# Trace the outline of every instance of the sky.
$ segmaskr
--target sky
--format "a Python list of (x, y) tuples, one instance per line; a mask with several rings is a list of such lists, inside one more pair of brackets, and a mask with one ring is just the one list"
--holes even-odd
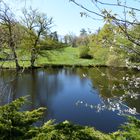
[(63, 35), (71, 33), (77, 35), (79, 35), (82, 28), (86, 28), (84, 29), (88, 30), (90, 29), (93, 33), (94, 32), (103, 24), (101, 22), (95, 21), (89, 18), (83, 17), (80, 16), (80, 12), (84, 11), (83, 10), (67, 0), (27, 0), (26, 3), (24, 2), (13, 0), (15, 2), (12, 2), (12, 0), (6, 0), (12, 8), (14, 10), (20, 15), (20, 9), (24, 6), (29, 7), (30, 4), (33, 8), (38, 9), (42, 12), (47, 14), (49, 18), (50, 17), (53, 17), (54, 25), (52, 29), (53, 30), (58, 32), (58, 34)]
[[(67, 34), (72, 33), (76, 35), (79, 35), (82, 28), (84, 28), (87, 30), (91, 30), (91, 32), (96, 32), (99, 28), (103, 26), (103, 21), (93, 20), (90, 18), (82, 17), (80, 16), (80, 12), (83, 12), (83, 9), (82, 9), (71, 2), (68, 1), (70, 0), (24, 0), (5, 0), (13, 9), (14, 11), (15, 9), (16, 14), (20, 16), (21, 12), (20, 12), (22, 7), (25, 6), (27, 7), (32, 6), (33, 9), (39, 9), (39, 11), (44, 13), (48, 15), (48, 17), (53, 17), (54, 25), (52, 29), (53, 31), (57, 31), (59, 35), (63, 35)], [(93, 8), (91, 3), (87, 2), (89, 0), (76, 0), (79, 2), (85, 2), (86, 6), (90, 9)], [(128, 0), (129, 4), (133, 6), (134, 2), (133, 0)], [(118, 13), (120, 9), (116, 9), (118, 8), (112, 10)], [(135, 7), (137, 6), (135, 5), (134, 5)], [(96, 10), (95, 8), (94, 10)], [(139, 5), (138, 6), (139, 8)]]
[(49, 17), (50, 16), (53, 17), (54, 21), (54, 30), (57, 30), (59, 34), (64, 35), (70, 33), (76, 34), (77, 35), (79, 34), (81, 29), (84, 28), (87, 30), (89, 29), (93, 31), (97, 30), (99, 27), (99, 22), (98, 25), (96, 20), (96, 22), (91, 19), (83, 17), (80, 16), (80, 12), (83, 11), (82, 9), (78, 7), (74, 4), (70, 2), (68, 1), (70, 0), (42, 0), (42, 2), (40, 3), (41, 0), (36, 0), (36, 2), (33, 2), (33, 0), (32, 1), (34, 7), (35, 7), (43, 12), (47, 13)]

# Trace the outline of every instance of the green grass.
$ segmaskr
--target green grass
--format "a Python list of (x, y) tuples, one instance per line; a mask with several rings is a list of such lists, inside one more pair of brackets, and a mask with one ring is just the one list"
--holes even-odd
[[(103, 65), (106, 63), (104, 62), (99, 60), (93, 59), (85, 59), (79, 58), (79, 48), (65, 47), (67, 48), (63, 48), (55, 50), (43, 50), (40, 52), (38, 57), (35, 62), (35, 66), (40, 67), (46, 66), (49, 65), (57, 65), (76, 66), (90, 66)], [(20, 66), (27, 67), (31, 66), (30, 65), (30, 55), (27, 51), (23, 52), (18, 51), (18, 57), (20, 61), (19, 62)], [(15, 68), (15, 65), (14, 61), (10, 61), (2, 62), (1, 60), (0, 65), (4, 68)]]
[[(35, 62), (35, 66), (38, 67), (46, 67), (51, 65), (52, 66), (114, 66), (112, 65), (107, 65), (107, 58), (106, 56), (108, 56), (108, 50), (101, 50), (90, 52), (94, 54), (94, 55), (93, 59), (89, 59), (81, 58), (79, 56), (79, 48), (65, 47), (66, 48), (62, 48), (53, 50), (42, 50), (40, 51), (38, 56)], [(18, 57), (20, 66), (26, 68), (30, 67), (30, 54), (27, 50), (21, 51), (23, 50), (17, 50)], [(11, 68), (9, 69), (15, 68), (15, 62), (13, 61), (0, 61), (0, 67), (3, 68)], [(0, 58), (6, 58), (5, 55), (0, 52)], [(124, 65), (121, 65), (117, 64), (116, 67), (125, 67), (125, 63)], [(139, 66), (139, 63), (133, 63), (134, 67)], [(5, 51), (10, 54), (11, 52), (8, 50)], [(112, 63), (115, 64), (116, 64), (117, 61), (116, 60)], [(108, 59), (108, 60), (112, 60), (113, 59)]]
[(101, 65), (105, 64), (93, 59), (85, 59), (79, 58), (79, 50), (78, 48), (74, 48), (68, 47), (66, 48), (55, 50), (47, 51), (43, 51), (39, 58), (38, 58), (36, 62), (38, 66), (39, 65), (53, 64), (56, 65), (76, 65), (83, 66), (95, 65), (99, 65), (103, 64)]

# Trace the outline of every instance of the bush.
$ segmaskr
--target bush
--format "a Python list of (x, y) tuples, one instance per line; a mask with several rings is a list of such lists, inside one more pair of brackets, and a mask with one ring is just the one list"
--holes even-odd
[[(78, 125), (75, 125), (67, 121), (57, 124), (50, 123), (49, 125), (47, 124), (44, 125), (40, 131), (40, 133), (32, 140), (111, 140), (111, 137), (108, 135), (98, 131), (90, 127), (86, 127)], [(51, 128), (50, 126), (51, 124)]]
[(54, 121), (51, 120), (47, 122), (42, 126), (38, 127), (34, 126), (33, 123), (37, 122), (40, 118), (41, 120), (45, 108), (40, 108), (36, 110), (30, 111), (25, 111), (21, 112), (20, 109), (25, 102), (27, 101), (27, 97), (22, 97), (18, 99), (7, 105), (0, 107), (0, 139), (3, 140), (10, 140), (8, 139), (15, 140), (31, 139), (34, 140), (139, 140), (140, 138), (140, 120), (137, 119), (133, 117), (128, 117), (129, 121), (130, 122), (124, 125), (123, 126), (123, 130), (108, 134), (105, 134), (101, 132), (94, 129), (95, 128), (85, 126), (75, 125), (67, 121), (61, 123), (55, 124), (54, 125)]
[(120, 67), (121, 67), (125, 66), (125, 62), (124, 59), (119, 56), (111, 54), (111, 55), (108, 56), (108, 58), (107, 63), (106, 61), (107, 66)]
[(89, 54), (90, 49), (88, 48), (90, 47), (84, 46), (80, 46), (79, 49), (79, 57), (81, 58), (88, 59), (92, 59), (93, 58), (92, 55)]
[(129, 122), (124, 125), (122, 125), (122, 129), (123, 129), (122, 131), (118, 131), (111, 134), (112, 135), (112, 139), (115, 140), (140, 140), (140, 120), (136, 119), (136, 118), (131, 116), (127, 116), (128, 120), (128, 121)]
[(106, 63), (109, 51), (109, 49), (108, 48), (100, 47), (91, 47), (90, 53), (94, 56), (94, 59), (98, 60), (100, 63), (105, 64)]
[(30, 111), (28, 111), (20, 112), (20, 110), (23, 105), (27, 100), (27, 98), (26, 97), (22, 97), (16, 100), (11, 103), (4, 106), (0, 107), (0, 139), (7, 140), (9, 140), (9, 138), (14, 139), (21, 139), (30, 138), (31, 132), (33, 136), (33, 134), (35, 130), (35, 127), (32, 126), (33, 124), (34, 123), (38, 121), (38, 120), (42, 118), (43, 113), (45, 109), (46, 108), (40, 108), (36, 110)]
[(51, 50), (56, 49), (63, 48), (67, 47), (67, 45), (61, 42), (55, 41), (57, 40), (47, 39), (49, 40), (42, 41), (40, 45), (40, 50)]

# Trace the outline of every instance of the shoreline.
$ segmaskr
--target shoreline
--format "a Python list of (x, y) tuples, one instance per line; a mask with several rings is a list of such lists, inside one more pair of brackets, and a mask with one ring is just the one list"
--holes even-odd
[[(101, 64), (91, 65), (92, 64), (89, 65), (75, 64), (74, 65), (70, 64), (46, 64), (44, 65), (34, 66), (33, 68), (29, 66), (27, 67), (22, 67), (21, 65), (21, 69), (20, 67), (19, 71), (22, 70), (32, 70), (30, 69), (34, 70), (32, 69), (48, 68), (68, 68), (66, 67), (75, 68), (95, 68), (99, 67), (102, 68), (100, 67), (109, 68), (117, 68), (128, 69), (139, 70), (135, 67), (130, 68), (126, 66), (110, 66), (103, 64), (105, 65)], [(16, 70), (16, 68), (14, 67), (0, 67), (0, 70), (5, 70), (3, 69), (12, 70)]]

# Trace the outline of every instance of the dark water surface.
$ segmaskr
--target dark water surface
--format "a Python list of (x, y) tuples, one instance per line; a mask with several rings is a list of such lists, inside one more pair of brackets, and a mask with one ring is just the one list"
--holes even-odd
[(99, 130), (106, 132), (111, 132), (117, 130), (120, 125), (125, 121), (126, 121), (122, 114), (129, 114), (134, 115), (140, 119), (140, 106), (140, 72), (138, 71), (122, 69), (110, 68), (71, 68), (55, 69), (50, 68), (46, 69), (41, 69), (30, 71), (26, 71), (21, 74), (17, 74), (13, 71), (5, 70), (0, 72), (0, 92), (1, 96), (0, 103), (2, 105), (11, 101), (21, 96), (30, 95), (30, 99), (32, 103), (26, 106), (26, 109), (32, 109), (40, 107), (47, 107), (47, 111), (45, 114), (45, 121), (51, 119), (55, 119), (57, 123), (62, 121), (67, 120), (71, 121), (77, 124), (92, 126)]

